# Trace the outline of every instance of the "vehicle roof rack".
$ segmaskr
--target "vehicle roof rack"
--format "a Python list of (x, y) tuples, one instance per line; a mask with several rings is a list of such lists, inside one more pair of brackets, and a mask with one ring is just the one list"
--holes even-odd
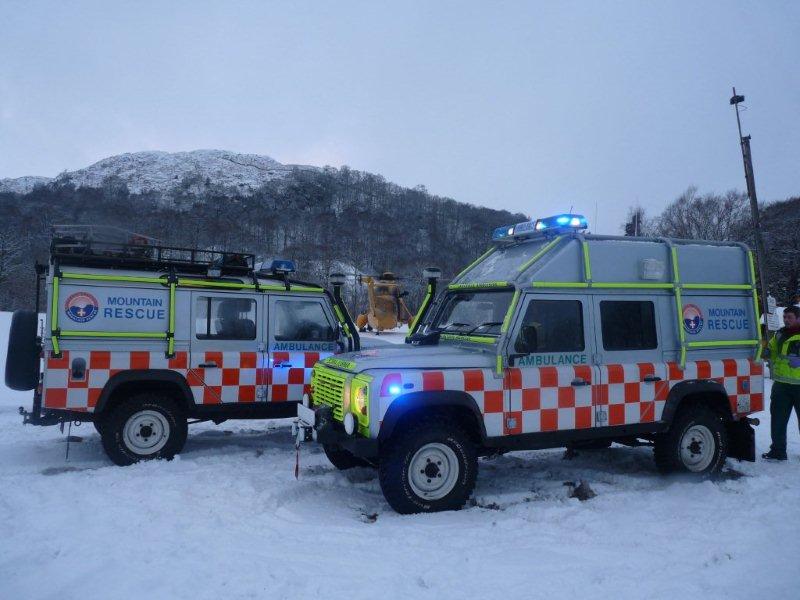
[(157, 239), (110, 226), (84, 225), (54, 225), (52, 229), (52, 237), (50, 249), (51, 260), (63, 264), (108, 268), (122, 268), (153, 271), (168, 271), (172, 269), (185, 273), (208, 274), (209, 269), (219, 270), (220, 275), (254, 276), (255, 254), (229, 252), (214, 250), (165, 246)]

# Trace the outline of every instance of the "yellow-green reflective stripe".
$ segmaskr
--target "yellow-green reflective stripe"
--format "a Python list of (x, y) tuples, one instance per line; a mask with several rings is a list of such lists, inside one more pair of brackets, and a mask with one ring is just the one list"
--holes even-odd
[(681, 369), (685, 368), (686, 356), (686, 345), (682, 314), (682, 296), (680, 286), (680, 279), (677, 252), (676, 247), (672, 246), (671, 250), (673, 273), (674, 292), (676, 301), (677, 322), (680, 344), (680, 358), (679, 365)]
[(622, 282), (591, 282), (588, 287), (597, 288), (608, 288), (631, 289), (671, 289), (675, 286), (671, 283), (638, 283), (630, 282), (632, 283)]
[(454, 277), (456, 280), (463, 276), (495, 250), (495, 247), (491, 247), (485, 252)]
[(759, 340), (729, 340), (727, 341), (717, 341), (695, 342), (688, 342), (687, 346), (691, 348), (712, 347), (746, 346), (754, 346), (759, 344)]
[(53, 348), (53, 352), (56, 354), (60, 354), (60, 348), (57, 336), (53, 335), (51, 339), (52, 344)]
[(148, 338), (146, 339), (156, 338), (165, 339), (168, 334), (161, 332), (117, 332), (89, 331), (66, 330), (61, 332), (61, 337), (87, 337), (110, 338)]
[(422, 303), (411, 324), (410, 328), (410, 332), (414, 332), (418, 321), (424, 311), (427, 307), (432, 295), (432, 286), (428, 284), (425, 296)]
[[(188, 279), (178, 279), (178, 286), (207, 287), (211, 287), (235, 289), (254, 289), (257, 287), (253, 284), (248, 284), (229, 282), (224, 282)], [(265, 286), (261, 285), (259, 289), (286, 289), (279, 286)]]
[(447, 288), (452, 290), (467, 289), (499, 288), (504, 287), (513, 287), (512, 283), (504, 281), (494, 281), (490, 282), (474, 283), (454, 284), (450, 284)]
[(501, 327), (501, 333), (505, 333), (509, 327), (512, 316), (517, 304), (521, 292), (517, 289), (515, 291)]
[(522, 272), (528, 269), (531, 265), (537, 261), (553, 247), (561, 240), (563, 236), (559, 236), (547, 244), (541, 249), (531, 258), (527, 261), (520, 267), (519, 266), (518, 272)]
[(675, 246), (672, 246), (671, 249), (672, 267), (673, 273), (673, 281), (676, 285), (679, 281), (679, 272), (678, 265), (677, 250)]
[(66, 279), (95, 280), (101, 281), (120, 282), (153, 283), (157, 283), (161, 284), (166, 283), (166, 278), (158, 278), (138, 276), (108, 275), (81, 273), (64, 272), (61, 276)]
[(589, 246), (586, 240), (582, 241), (582, 246), (584, 262), (584, 274), (586, 281), (591, 281), (592, 278), (591, 273), (591, 266), (590, 261)]
[(531, 283), (533, 287), (550, 288), (588, 288), (589, 284), (586, 282), (549, 282), (535, 281)]
[(723, 284), (701, 283), (685, 283), (681, 285), (685, 289), (693, 289), (724, 290), (749, 290), (753, 287), (748, 284)]
[(169, 303), (168, 342), (168, 347), (167, 352), (170, 356), (174, 354), (174, 348), (175, 342), (174, 338), (175, 328), (176, 290), (176, 283), (172, 282), (169, 286)]
[[(747, 251), (748, 258), (753, 299), (757, 336), (759, 343), (754, 359), (757, 362), (761, 360), (763, 338), (762, 336), (760, 324), (761, 316), (759, 309), (758, 294), (756, 285), (755, 266), (752, 250)], [(767, 316), (764, 317), (765, 326), (767, 326)]]
[(453, 341), (467, 341), (476, 343), (491, 344), (495, 343), (498, 339), (491, 337), (476, 336), (453, 334), (441, 334), (440, 339), (448, 340)]
[[(291, 285), (291, 292), (301, 292), (320, 293), (324, 291), (322, 288), (295, 285)], [(277, 286), (260, 286), (261, 289), (275, 289), (285, 291), (285, 287)]]
[(503, 369), (502, 357), (499, 353), (496, 358), (496, 371), (498, 374), (502, 373)]
[(58, 329), (58, 315), (59, 293), (59, 279), (56, 275), (53, 278), (53, 285), (51, 303), (51, 331), (54, 331)]

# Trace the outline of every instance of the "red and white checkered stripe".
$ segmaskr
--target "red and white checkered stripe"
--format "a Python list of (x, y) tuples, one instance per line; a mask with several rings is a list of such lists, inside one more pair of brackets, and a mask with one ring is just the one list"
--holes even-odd
[[(614, 426), (653, 422), (661, 419), (670, 389), (680, 381), (700, 379), (717, 381), (726, 389), (733, 414), (740, 415), (763, 410), (763, 364), (746, 359), (688, 361), (683, 371), (674, 363), (643, 363), (602, 365), (598, 370), (590, 365), (507, 369), (503, 378), (496, 378), (492, 369), (393, 372), (384, 375), (380, 384), (379, 407), (381, 421), (396, 395), (389, 392), (391, 386), (399, 386), (402, 392), (449, 390), (464, 391), (472, 396), (483, 416), (487, 435), (493, 436), (587, 428), (598, 426)], [(591, 384), (584, 386), (572, 386), (577, 377)], [(644, 381), (647, 376), (660, 377), (660, 381)]]
[[(312, 368), (317, 361), (331, 354), (323, 352), (276, 352), (272, 354), (274, 363), (291, 364), (290, 367), (273, 368), (263, 352), (205, 352), (192, 354), (185, 352), (177, 352), (174, 358), (166, 359), (163, 352), (133, 351), (122, 352), (110, 351), (84, 351), (64, 350), (60, 358), (47, 357), (43, 379), (43, 404), (47, 408), (92, 412), (105, 385), (112, 376), (122, 371), (150, 369), (169, 369), (185, 377), (196, 404), (256, 403), (258, 387), (271, 388), (270, 402), (300, 400), (310, 384)], [(85, 359), (86, 366), (85, 377), (73, 380), (71, 366), (74, 359)], [(203, 368), (198, 365), (212, 362), (216, 363), (217, 368)], [(265, 393), (262, 399), (266, 401), (269, 397)]]

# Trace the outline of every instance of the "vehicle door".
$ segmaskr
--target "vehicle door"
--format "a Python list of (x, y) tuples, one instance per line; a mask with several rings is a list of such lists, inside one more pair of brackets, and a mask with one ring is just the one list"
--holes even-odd
[(593, 296), (593, 319), (598, 349), (595, 357), (600, 371), (600, 386), (595, 398), (595, 415), (597, 426), (614, 426), (653, 422), (659, 420), (666, 400), (667, 387), (667, 365), (664, 361), (657, 315), (664, 298), (651, 295), (606, 294)]
[(308, 392), (313, 367), (316, 362), (335, 353), (339, 339), (339, 325), (323, 295), (270, 294), (268, 312), (269, 316), (267, 337), (268, 341), (268, 402), (301, 401), (304, 392)]
[(598, 370), (590, 363), (595, 341), (590, 327), (591, 301), (590, 297), (561, 294), (525, 294), (511, 330), (507, 351), (510, 365), (506, 374), (509, 413), (506, 417), (505, 434), (531, 433), (589, 428), (594, 426), (593, 387), (597, 380)]
[(234, 292), (210, 291), (194, 291), (191, 300), (192, 321), (194, 329), (190, 345), (190, 360), (187, 378), (197, 404), (205, 405), (255, 402), (259, 396), (259, 387), (263, 387), (264, 382), (259, 381), (258, 372), (259, 357), (264, 349), (264, 338), (259, 334), (264, 315), (263, 299), (259, 295)]

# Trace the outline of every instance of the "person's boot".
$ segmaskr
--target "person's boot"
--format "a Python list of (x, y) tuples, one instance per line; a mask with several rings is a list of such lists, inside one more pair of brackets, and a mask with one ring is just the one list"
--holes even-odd
[(770, 451), (766, 453), (762, 454), (762, 458), (766, 460), (781, 461), (787, 461), (787, 455), (785, 451), (778, 451), (774, 449), (770, 449)]

